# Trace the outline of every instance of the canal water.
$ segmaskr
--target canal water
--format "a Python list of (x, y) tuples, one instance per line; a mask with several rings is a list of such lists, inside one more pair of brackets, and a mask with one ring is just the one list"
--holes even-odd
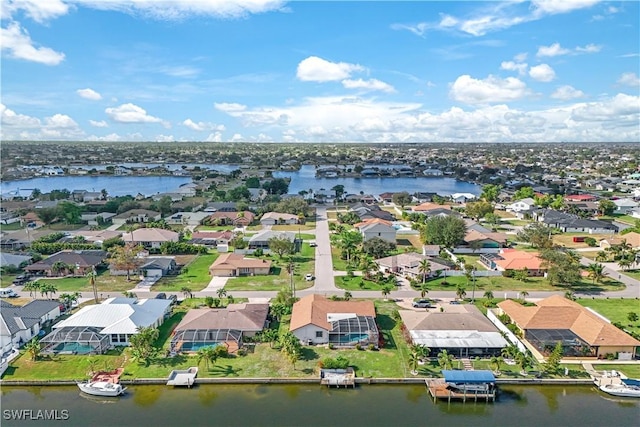
[[(433, 402), (424, 385), (364, 385), (354, 389), (331, 389), (318, 385), (199, 385), (192, 389), (175, 389), (164, 386), (131, 386), (124, 397), (111, 399), (90, 397), (81, 394), (76, 387), (2, 387), (2, 426), (53, 425), (76, 426), (224, 426), (368, 426), (519, 426), (614, 426), (618, 427), (637, 426), (640, 418), (640, 400), (610, 397), (589, 386), (502, 386), (496, 403), (474, 402)], [(40, 410), (44, 410), (60, 420), (16, 420), (18, 415), (29, 418), (37, 418)]]

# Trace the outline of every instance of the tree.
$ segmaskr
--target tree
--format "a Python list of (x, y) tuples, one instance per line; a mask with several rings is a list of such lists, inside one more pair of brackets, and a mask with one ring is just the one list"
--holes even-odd
[(295, 369), (295, 362), (299, 359), (301, 352), (301, 346), (300, 341), (292, 332), (288, 332), (280, 336), (280, 340), (281, 351), (283, 351)]
[(216, 293), (220, 299), (221, 299), (227, 295), (227, 293), (225, 289), (224, 288), (220, 288), (216, 290)]
[(592, 280), (595, 285), (595, 282), (601, 283), (606, 274), (604, 271), (604, 265), (602, 264), (596, 263), (592, 263), (587, 267), (588, 273), (588, 277), (592, 279)]
[(204, 302), (206, 306), (210, 308), (213, 306), (214, 302), (214, 298), (211, 296), (206, 296)]
[(535, 196), (535, 192), (532, 187), (525, 186), (515, 191), (513, 199), (518, 200), (526, 198), (532, 198)]
[(437, 356), (438, 365), (443, 369), (451, 369), (453, 365), (453, 361), (454, 359), (453, 355), (449, 354), (446, 350), (442, 350)]
[(55, 208), (42, 208), (37, 211), (38, 218), (46, 225), (50, 224), (57, 218), (58, 214), (58, 210)]
[(425, 244), (439, 245), (448, 248), (454, 247), (464, 240), (466, 233), (466, 225), (463, 219), (452, 216), (439, 217), (441, 216), (434, 216), (427, 220), (420, 230), (421, 241)]
[(420, 289), (419, 287), (421, 298), (425, 298), (429, 291), (428, 292), (427, 284), (423, 282), (423, 283), (420, 284)]
[(467, 216), (478, 220), (488, 214), (493, 214), (494, 208), (492, 204), (486, 201), (479, 201), (477, 202), (470, 202), (466, 204), (465, 212)]
[(41, 190), (37, 188), (34, 188), (32, 191), (30, 198), (33, 199), (38, 199), (42, 194)]
[(81, 218), (82, 208), (75, 204), (67, 201), (63, 201), (58, 204), (58, 215), (64, 218), (67, 224), (76, 224), (81, 222)]
[(23, 291), (29, 291), (30, 297), (34, 298), (33, 297), (35, 291), (36, 296), (40, 288), (40, 284), (37, 280), (35, 281), (30, 281), (26, 283), (23, 287)]
[(486, 290), (488, 291), (485, 291), (483, 297), (490, 301), (492, 301), (494, 298), (494, 293), (490, 290)]
[(371, 256), (376, 259), (385, 257), (396, 248), (396, 244), (385, 240), (378, 237), (373, 237), (363, 243), (362, 249), (364, 253)]
[(490, 359), (490, 361), (491, 365), (495, 368), (494, 371), (499, 373), (500, 371), (500, 367), (504, 360), (501, 356), (492, 356)]
[(525, 242), (530, 243), (532, 247), (542, 249), (548, 249), (553, 246), (553, 242), (551, 238), (552, 231), (551, 228), (542, 223), (536, 222), (522, 229), (517, 235), (518, 239)]
[(513, 274), (514, 279), (518, 280), (519, 281), (526, 282), (529, 276), (529, 272), (527, 268), (523, 267), (522, 269), (518, 270), (514, 270), (514, 276)]
[(341, 199), (345, 192), (345, 190), (344, 185), (336, 185), (330, 189), (333, 191), (334, 191), (336, 200), (340, 200)]
[(565, 298), (569, 300), (573, 301), (576, 299), (575, 294), (573, 291), (569, 290), (567, 290), (564, 295)]
[(392, 199), (393, 203), (400, 206), (402, 210), (403, 208), (411, 203), (413, 199), (411, 195), (408, 192), (404, 191), (402, 192), (398, 192), (393, 194)]
[(487, 202), (492, 203), (496, 202), (502, 188), (500, 185), (489, 184), (482, 187), (482, 192), (480, 198)]
[(43, 283), (42, 285), (41, 283), (39, 289), (42, 296), (45, 297), (49, 298), (49, 296), (57, 293), (57, 287), (55, 284), (51, 283)]
[(286, 254), (293, 254), (294, 252), (295, 246), (294, 242), (285, 236), (281, 237), (273, 237), (268, 240), (269, 249), (273, 252), (277, 254), (280, 259)]
[(220, 351), (217, 349), (222, 346), (207, 346), (200, 348), (197, 352), (197, 361), (198, 365), (204, 360), (207, 371), (209, 368), (209, 364), (214, 365), (220, 355)]
[(41, 351), (41, 345), (39, 339), (40, 338), (35, 337), (25, 345), (25, 350), (30, 354), (31, 358), (32, 361), (36, 361), (40, 357)]
[(52, 273), (55, 275), (60, 275), (65, 271), (69, 268), (68, 267), (67, 264), (61, 261), (57, 261), (52, 264), (51, 269)]
[(389, 294), (391, 293), (392, 289), (390, 285), (384, 285), (381, 291), (384, 299), (386, 300)]
[(628, 318), (629, 322), (637, 322), (639, 317), (637, 313), (633, 312), (629, 312), (627, 315), (627, 320)]
[(520, 373), (524, 375), (526, 375), (526, 370), (532, 365), (532, 361), (530, 357), (526, 354), (521, 352), (519, 352), (515, 354), (515, 359), (516, 363), (520, 368), (521, 369)]
[(598, 210), (601, 216), (602, 215), (612, 215), (616, 209), (617, 207), (613, 201), (606, 199), (601, 199), (599, 202), (598, 206)]
[(345, 301), (349, 301), (352, 297), (352, 293), (348, 291), (345, 291), (343, 297)]
[(562, 342), (557, 342), (553, 350), (549, 355), (544, 363), (543, 362), (542, 368), (544, 372), (549, 374), (553, 374), (557, 373), (560, 367), (560, 362), (563, 356), (563, 352)]
[(363, 236), (359, 232), (352, 230), (346, 230), (341, 233), (332, 235), (332, 239), (335, 244), (341, 249), (343, 254), (346, 255), (347, 263), (350, 264), (351, 260), (351, 255), (356, 249), (361, 242), (362, 244)]
[(408, 359), (409, 365), (411, 369), (411, 374), (413, 375), (417, 375), (418, 373), (417, 369), (419, 361), (419, 357), (415, 352), (411, 352)]
[(273, 343), (279, 339), (278, 330), (269, 328), (263, 331), (261, 337), (262, 335), (262, 340), (269, 343), (270, 344), (270, 348), (273, 348)]
[(498, 227), (501, 223), (501, 217), (498, 215), (494, 213), (486, 213), (483, 218), (485, 222), (491, 226), (492, 230), (496, 231)]
[(117, 270), (125, 270), (126, 272), (127, 281), (130, 281), (130, 271), (136, 269), (140, 264), (140, 260), (137, 256), (143, 249), (141, 246), (128, 243), (123, 246), (114, 246), (110, 248), (109, 261), (112, 267)]
[(521, 291), (520, 293), (520, 297), (521, 297), (523, 301), (526, 301), (526, 299), (529, 295), (529, 291), (528, 293), (525, 289), (525, 291)]
[(418, 271), (422, 276), (422, 281), (423, 285), (426, 281), (426, 278), (429, 274), (431, 271), (431, 264), (428, 259), (423, 259), (419, 262)]
[(277, 178), (263, 184), (263, 189), (265, 189), (269, 194), (274, 195), (282, 195), (288, 193), (289, 185), (288, 181), (282, 178)]
[(539, 257), (542, 261), (541, 266), (547, 269), (547, 279), (551, 285), (572, 285), (579, 282), (581, 278), (580, 271), (580, 265), (578, 261), (576, 261), (572, 254), (557, 250), (548, 249), (541, 252)]
[(159, 335), (158, 329), (151, 327), (137, 327), (137, 333), (131, 336), (129, 340), (130, 343), (131, 353), (134, 358), (147, 363), (151, 357), (155, 354), (155, 350), (154, 344)]
[(464, 287), (460, 285), (458, 285), (456, 289), (456, 294), (457, 298), (462, 300), (463, 299), (466, 297), (466, 291)]
[(185, 286), (181, 288), (181, 292), (182, 292), (185, 298), (193, 298), (192, 288)]

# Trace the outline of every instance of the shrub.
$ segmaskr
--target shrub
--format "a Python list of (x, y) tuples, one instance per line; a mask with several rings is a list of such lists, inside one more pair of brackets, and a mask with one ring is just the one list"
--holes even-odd
[(247, 350), (244, 348), (239, 348), (236, 353), (239, 356), (245, 356), (247, 354)]
[(513, 270), (506, 270), (502, 272), (502, 276), (508, 278), (513, 278), (515, 273)]
[(358, 350), (362, 350), (362, 347), (360, 343), (358, 343), (355, 345), (355, 349)]
[(597, 243), (595, 238), (591, 237), (586, 237), (584, 240), (584, 241), (589, 247), (593, 247), (597, 246)]
[(328, 346), (329, 349), (334, 349), (335, 347), (333, 343), (329, 343)]
[(324, 368), (329, 369), (346, 369), (349, 365), (349, 360), (342, 356), (337, 356), (339, 357), (333, 358), (328, 357), (321, 360), (319, 365)]

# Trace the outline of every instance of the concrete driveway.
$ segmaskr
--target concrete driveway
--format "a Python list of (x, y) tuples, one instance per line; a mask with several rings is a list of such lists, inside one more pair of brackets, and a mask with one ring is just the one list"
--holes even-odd
[(315, 283), (312, 289), (316, 292), (324, 292), (328, 291), (333, 292), (338, 291), (335, 285), (332, 260), (330, 239), (326, 207), (316, 207), (316, 236), (315, 240), (317, 244), (315, 254)]

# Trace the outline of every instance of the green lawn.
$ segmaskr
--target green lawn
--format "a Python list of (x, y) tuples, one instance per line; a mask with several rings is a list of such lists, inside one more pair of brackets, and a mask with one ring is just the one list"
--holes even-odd
[(633, 278), (637, 280), (640, 280), (640, 270), (630, 270), (622, 272), (624, 273), (624, 274)]
[(346, 260), (341, 259), (340, 254), (341, 254), (341, 250), (333, 246), (332, 245), (331, 249), (333, 268), (336, 271), (346, 271), (347, 269), (347, 264)]
[(209, 266), (215, 261), (219, 255), (217, 252), (212, 254), (201, 254), (188, 264), (182, 268), (182, 272), (178, 275), (165, 277), (159, 280), (153, 287), (154, 291), (174, 292), (179, 291), (184, 287), (188, 287), (195, 291), (203, 290), (209, 284), (211, 277), (209, 274)]
[(636, 299), (578, 299), (577, 302), (581, 305), (590, 308), (609, 319), (613, 323), (621, 323), (626, 329), (640, 334), (640, 321), (630, 322), (627, 317), (628, 313), (634, 312), (640, 317), (640, 301)]
[(338, 288), (351, 291), (372, 290), (382, 290), (384, 285), (370, 280), (366, 280), (361, 276), (355, 276), (351, 277), (347, 276), (340, 276), (335, 278), (335, 283)]
[(631, 365), (627, 364), (622, 364), (618, 365), (614, 364), (603, 364), (599, 365), (593, 365), (594, 369), (598, 371), (602, 371), (606, 370), (608, 371), (615, 370), (623, 373), (629, 378), (633, 378), (635, 379), (640, 378), (640, 364), (634, 364)]
[(198, 226), (195, 231), (231, 231), (236, 227), (232, 225), (228, 226), (211, 226), (201, 225), (203, 226)]
[(314, 230), (315, 228), (315, 221), (310, 223), (295, 225), (276, 225), (272, 226), (272, 230), (277, 231), (289, 231), (296, 232), (301, 231)]
[[(102, 293), (107, 292), (113, 292), (118, 293), (129, 290), (135, 287), (138, 282), (137, 277), (133, 276), (131, 281), (127, 281), (125, 276), (114, 276), (110, 275), (108, 269), (98, 273), (96, 280), (96, 285), (98, 292)], [(56, 285), (58, 296), (60, 293), (77, 292), (91, 292), (92, 290), (87, 277), (65, 277), (63, 278), (42, 278), (37, 280), (42, 283), (50, 283)]]
[(13, 231), (18, 230), (23, 228), (23, 226), (19, 223), (21, 222), (13, 222), (15, 223), (8, 224), (4, 224), (0, 225), (0, 231)]

